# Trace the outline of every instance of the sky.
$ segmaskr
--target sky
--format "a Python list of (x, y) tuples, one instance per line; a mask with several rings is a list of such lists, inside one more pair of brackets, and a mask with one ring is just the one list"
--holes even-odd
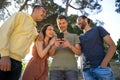
[[(104, 22), (104, 26), (103, 26), (110, 34), (110, 35), (115, 43), (116, 45), (119, 38), (120, 40), (120, 22), (119, 24), (120, 20), (119, 21), (120, 17), (120, 13), (119, 15), (116, 11), (115, 13), (115, 0), (104, 0), (100, 2), (102, 3), (99, 4), (101, 4), (103, 8), (102, 12), (99, 13), (95, 15), (89, 16), (90, 19), (95, 20), (96, 19)], [(69, 14), (67, 15), (72, 14), (78, 13), (76, 14), (80, 15), (82, 14), (79, 14), (79, 12), (72, 9), (69, 9), (68, 12)]]
[(116, 11), (115, 13), (115, 0), (103, 0), (101, 4), (102, 4), (103, 8), (103, 11), (97, 15), (95, 15), (92, 17), (100, 20), (104, 22), (105, 24), (103, 27), (109, 32), (111, 36), (115, 43), (117, 43), (118, 39), (120, 39), (120, 22), (119, 24), (120, 20), (119, 21), (120, 17), (120, 13), (119, 15)]

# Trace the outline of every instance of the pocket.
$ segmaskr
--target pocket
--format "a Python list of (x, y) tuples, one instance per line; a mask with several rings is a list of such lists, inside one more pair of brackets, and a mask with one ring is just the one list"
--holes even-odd
[(93, 70), (93, 74), (96, 79), (99, 80), (115, 80), (114, 77), (113, 73), (110, 67), (102, 67), (100, 66), (98, 67)]
[(112, 71), (110, 67), (104, 67), (98, 66), (98, 67), (93, 70), (93, 72), (96, 74), (105, 75), (109, 75), (113, 72)]

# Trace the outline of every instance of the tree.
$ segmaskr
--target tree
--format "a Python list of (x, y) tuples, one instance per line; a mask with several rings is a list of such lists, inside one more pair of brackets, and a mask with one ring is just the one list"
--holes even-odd
[(118, 13), (120, 13), (120, 0), (116, 0), (115, 3), (116, 10), (114, 10)]
[(115, 53), (113, 57), (113, 59), (118, 60), (120, 61), (120, 39), (118, 39), (117, 44), (116, 48), (117, 46), (117, 48)]
[[(34, 7), (32, 6), (36, 4), (40, 4), (44, 5), (44, 6), (46, 9), (47, 16), (46, 17), (43, 21), (39, 22), (38, 21), (38, 25), (37, 28), (39, 32), (40, 30), (40, 29), (44, 24), (49, 23), (53, 24), (53, 26), (55, 26), (56, 33), (58, 31), (57, 27), (56, 22), (57, 15), (62, 14), (66, 14), (67, 12), (68, 7), (71, 7), (82, 12), (82, 14), (88, 14), (85, 9), (89, 9), (88, 8), (92, 10), (100, 9), (98, 11), (102, 10), (101, 9), (101, 7), (98, 3), (98, 0), (97, 1), (91, 0), (92, 1), (88, 0), (85, 0), (87, 1), (83, 0), (79, 1), (80, 0), (76, 1), (78, 0), (61, 0), (64, 2), (62, 3), (67, 5), (66, 8), (65, 8), (61, 6), (60, 6), (53, 1), (55, 0), (11, 0), (11, 1), (9, 0), (9, 2), (6, 1), (8, 0), (2, 0), (1, 3), (1, 4), (5, 3), (4, 4), (7, 2), (8, 3), (6, 5), (1, 5), (5, 7), (2, 7), (3, 11), (2, 9), (2, 13), (4, 17), (4, 19), (5, 19), (10, 16), (14, 13), (18, 11), (22, 11), (29, 12), (30, 10), (30, 8)], [(70, 18), (69, 19), (68, 31), (70, 32), (79, 34), (83, 32), (79, 29), (78, 28), (76, 25), (76, 21), (77, 15), (71, 15), (66, 17)], [(72, 7), (74, 6), (71, 4), (75, 3), (75, 6), (79, 8)], [(91, 25), (95, 25), (100, 21), (98, 21), (96, 22), (94, 22), (96, 23)], [(9, 8), (12, 4), (12, 8), (10, 10)], [(75, 1), (77, 2), (72, 2)], [(0, 20), (2, 20), (1, 18)], [(9, 3), (9, 6), (8, 4)], [(14, 3), (16, 4), (13, 4)], [(81, 7), (78, 7), (79, 6)]]
[(120, 55), (120, 38), (117, 42), (117, 50), (119, 53)]
[[(65, 5), (65, 13), (64, 11), (65, 16), (69, 16), (67, 15), (68, 7), (70, 7), (81, 12), (81, 14), (88, 16), (92, 14), (96, 14), (102, 11), (102, 6), (98, 3), (103, 0), (60, 0), (64, 3), (62, 4)], [(78, 34), (82, 33), (82, 31), (78, 29), (78, 26), (77, 28), (74, 22), (74, 18), (76, 23), (76, 18), (78, 18), (74, 16), (76, 15), (72, 15), (68, 17), (69, 19), (69, 23), (72, 25), (69, 25), (68, 30), (68, 31), (73, 32)], [(96, 19), (94, 23), (91, 19), (92, 23), (91, 21), (91, 26), (103, 26), (104, 24), (104, 22), (97, 20)]]
[[(38, 22), (39, 25), (37, 27), (39, 30), (39, 26), (43, 26), (43, 24), (48, 23), (50, 23), (55, 24), (56, 20), (57, 15), (56, 17), (56, 15), (60, 14), (65, 11), (64, 8), (63, 8), (55, 3), (54, 2), (53, 0), (46, 0), (48, 1), (44, 0), (15, 0), (13, 1), (11, 0), (11, 2), (8, 2), (11, 4), (9, 6), (3, 5), (1, 5), (6, 7), (2, 7), (1, 15), (2, 17), (0, 20), (3, 20), (7, 18), (13, 14), (14, 13), (18, 11), (20, 11), (29, 12), (32, 7), (37, 4), (41, 4), (44, 5), (45, 9), (46, 7), (46, 14), (47, 14), (45, 19), (40, 23)], [(9, 7), (11, 6), (13, 7), (11, 9), (7, 8)], [(5, 2), (2, 1), (4, 4), (6, 1)], [(12, 3), (16, 3), (14, 4), (12, 5)], [(5, 14), (7, 15), (4, 15)]]
[(47, 15), (45, 19), (39, 22), (38, 21), (38, 26), (37, 27), (39, 31), (40, 29), (44, 24), (48, 23), (53, 24), (53, 25), (55, 29), (55, 31), (58, 31), (56, 24), (56, 19), (58, 15), (63, 13), (65, 10), (65, 9), (53, 2), (55, 1), (52, 0), (48, 0), (42, 4), (44, 5), (44, 6), (46, 10)]
[(65, 15), (67, 16), (68, 7), (70, 7), (76, 10), (78, 10), (83, 14), (87, 16), (91, 13), (96, 14), (94, 13), (98, 13), (102, 11), (102, 8), (100, 4), (98, 3), (103, 0), (62, 0), (62, 1), (65, 6)]

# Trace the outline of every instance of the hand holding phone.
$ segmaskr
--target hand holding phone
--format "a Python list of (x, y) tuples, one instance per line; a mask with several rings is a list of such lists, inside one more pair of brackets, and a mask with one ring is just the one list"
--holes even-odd
[(60, 43), (61, 43), (65, 40), (63, 40), (64, 36), (64, 33), (60, 32), (62, 33), (57, 33), (57, 38), (60, 39)]
[(57, 38), (61, 39), (61, 41), (63, 37), (64, 39), (64, 33), (60, 32), (62, 33), (57, 33)]

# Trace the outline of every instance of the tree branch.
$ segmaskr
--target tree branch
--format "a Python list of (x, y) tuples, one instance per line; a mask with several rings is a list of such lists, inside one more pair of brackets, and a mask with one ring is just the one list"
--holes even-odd
[(9, 16), (11, 16), (10, 12), (9, 11), (6, 7), (3, 8), (7, 10), (5, 11), (7, 11)]
[(19, 11), (22, 11), (24, 8), (26, 4), (27, 6), (27, 2), (30, 0), (26, 0), (22, 6), (20, 7)]
[(69, 4), (69, 7), (73, 7), (72, 8), (77, 10), (84, 9), (82, 7), (78, 8), (76, 8)]

